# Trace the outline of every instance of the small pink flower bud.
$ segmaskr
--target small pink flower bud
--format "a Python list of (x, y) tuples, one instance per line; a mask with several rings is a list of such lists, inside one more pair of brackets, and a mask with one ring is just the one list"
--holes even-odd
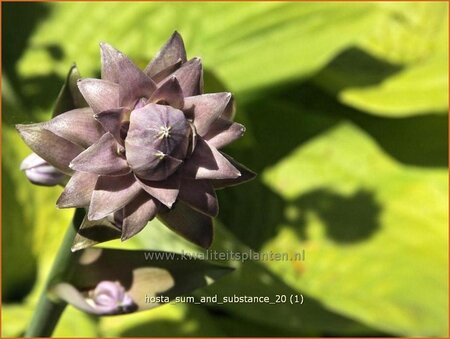
[(121, 312), (125, 312), (131, 308), (135, 305), (132, 299), (126, 292), (123, 286), (119, 282), (107, 281), (101, 281), (96, 287), (95, 289), (89, 292), (89, 296), (86, 301), (99, 313), (104, 314), (115, 314)]
[(63, 183), (65, 179), (65, 175), (47, 162), (36, 154), (32, 153), (23, 160), (21, 164), (20, 168), (31, 182), (37, 185), (48, 186), (54, 186)]

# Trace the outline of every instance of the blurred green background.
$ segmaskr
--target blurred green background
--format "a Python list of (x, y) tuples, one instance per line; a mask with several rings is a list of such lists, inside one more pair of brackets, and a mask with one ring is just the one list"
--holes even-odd
[[(175, 29), (183, 35), (189, 56), (201, 56), (204, 63), (206, 91), (228, 90), (236, 94), (237, 120), (247, 126), (246, 136), (225, 150), (260, 174), (253, 182), (219, 192), (221, 210), (216, 222), (215, 249), (295, 252), (305, 248), (305, 262), (286, 261), (231, 263), (239, 269), (210, 287), (197, 291), (197, 295), (247, 295), (304, 294), (305, 304), (166, 305), (154, 310), (126, 316), (98, 319), (68, 307), (54, 335), (59, 336), (448, 336), (448, 199), (447, 157), (448, 123), (448, 6), (447, 2), (391, 3), (281, 3), (2, 3), (3, 61), (2, 90), (2, 157), (3, 205), (2, 254), (3, 336), (20, 336), (28, 322), (52, 259), (73, 212), (54, 208), (61, 188), (44, 188), (31, 185), (17, 168), (29, 151), (14, 130), (14, 124), (47, 120), (70, 65), (75, 61), (84, 77), (99, 76), (100, 63), (98, 43), (105, 40), (128, 55), (143, 68)], [(124, 243), (113, 242), (108, 246), (198, 251), (155, 221), (135, 238)]]

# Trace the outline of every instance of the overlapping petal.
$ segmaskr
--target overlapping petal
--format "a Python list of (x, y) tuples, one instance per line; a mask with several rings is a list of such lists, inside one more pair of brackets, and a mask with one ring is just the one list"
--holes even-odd
[(238, 162), (228, 155), (224, 155), (227, 159), (234, 167), (238, 169), (241, 174), (238, 178), (230, 179), (223, 179), (211, 180), (212, 185), (216, 189), (221, 189), (226, 187), (238, 185), (251, 180), (255, 178), (257, 174), (245, 166)]
[(137, 178), (138, 182), (140, 183), (142, 188), (149, 194), (155, 198), (170, 209), (178, 197), (181, 180), (179, 173), (175, 173), (169, 178), (165, 180), (161, 181), (153, 181), (145, 180), (141, 178)]
[(72, 245), (71, 250), (76, 251), (90, 247), (99, 243), (120, 238), (121, 231), (117, 225), (113, 222), (109, 216), (98, 220), (90, 221), (86, 215), (78, 230)]
[(88, 207), (96, 184), (97, 183), (98, 175), (93, 173), (75, 172), (64, 188), (64, 190), (60, 196), (57, 201), (57, 207), (60, 208), (83, 207)]
[(82, 147), (58, 136), (45, 128), (46, 123), (36, 123), (38, 124), (22, 125), (15, 125), (25, 143), (37, 154), (42, 158), (62, 172), (69, 175), (73, 173), (73, 171), (69, 166), (70, 162), (79, 154), (83, 151)]
[(181, 67), (182, 63), (183, 63), (181, 59), (179, 61), (174, 64), (167, 67), (156, 74), (151, 76), (151, 79), (156, 83), (160, 83), (164, 80), (165, 80), (172, 75), (175, 71)]
[(233, 120), (234, 118), (236, 108), (235, 107), (235, 102), (234, 97), (231, 97), (231, 98), (221, 116), (222, 118), (230, 120)]
[(125, 57), (120, 64), (119, 83), (119, 98), (120, 106), (123, 106), (133, 108), (137, 101), (141, 98), (149, 98), (156, 89), (156, 84), (138, 68), (127, 58)]
[(109, 44), (107, 43), (100, 43), (101, 61), (102, 68), (101, 69), (101, 78), (118, 84), (119, 82), (119, 75), (121, 71), (120, 68), (121, 61), (125, 56), (119, 51)]
[(231, 93), (224, 92), (222, 93), (215, 93), (186, 97), (185, 100), (184, 110), (193, 120), (194, 125), (198, 134), (201, 136), (205, 135), (208, 131), (212, 123), (218, 119), (224, 111), (232, 97)]
[(242, 175), (241, 174), (238, 169), (236, 169), (230, 161), (216, 149), (200, 138), (198, 138), (194, 153), (191, 156), (185, 163), (183, 167), (184, 171), (184, 175), (190, 178), (195, 179), (235, 179)]
[(105, 131), (110, 133), (113, 135), (117, 142), (123, 144), (123, 140), (121, 134), (122, 123), (125, 117), (126, 113), (130, 110), (126, 108), (116, 108), (118, 109), (113, 109), (101, 112), (93, 116), (101, 125)]
[(203, 87), (202, 66), (200, 58), (193, 58), (185, 63), (178, 69), (167, 79), (164, 81), (168, 81), (172, 76), (176, 77), (182, 89), (184, 97), (199, 95), (203, 92)]
[(114, 212), (122, 208), (134, 199), (142, 189), (132, 173), (122, 176), (100, 176), (97, 181), (95, 188), (93, 192), (90, 204), (88, 216), (88, 220), (98, 220), (105, 217), (109, 214)]
[(182, 38), (179, 33), (175, 31), (166, 43), (161, 49), (155, 57), (147, 66), (144, 71), (148, 76), (153, 77), (164, 70), (178, 63), (183, 63), (187, 61), (185, 47)]
[[(115, 83), (119, 85), (119, 102), (121, 106), (134, 107), (134, 105), (140, 97), (144, 97), (148, 98), (156, 88), (156, 84), (130, 60), (127, 56), (110, 45), (106, 43), (101, 43), (102, 71), (102, 79)], [(110, 108), (116, 108), (117, 106)]]
[(242, 125), (223, 118), (219, 118), (211, 124), (209, 129), (203, 137), (208, 143), (210, 145), (218, 149), (219, 149), (233, 142), (243, 136), (245, 132), (245, 127)]
[(152, 196), (145, 192), (140, 192), (130, 203), (125, 206), (123, 211), (124, 217), (122, 225), (122, 233), (121, 237), (122, 241), (130, 238), (135, 235), (139, 232), (145, 227), (149, 220), (153, 219), (156, 215), (159, 208), (159, 204)]
[(93, 173), (100, 175), (123, 175), (128, 173), (131, 171), (125, 158), (120, 152), (122, 148), (117, 142), (113, 135), (108, 132), (103, 135), (97, 142), (81, 153), (69, 164), (71, 169), (78, 171)]
[(216, 194), (212, 185), (209, 180), (194, 180), (186, 179), (181, 182), (180, 188), (180, 192), (178, 198), (187, 204), (191, 207), (200, 212), (213, 217), (217, 216), (219, 211), (219, 207)]
[(106, 110), (113, 109), (120, 107), (119, 102), (119, 85), (115, 83), (106, 80), (96, 79), (84, 79), (77, 82), (80, 91), (89, 105), (92, 109), (95, 114), (99, 113)]
[(69, 111), (59, 115), (47, 122), (43, 123), (43, 127), (56, 135), (65, 139), (84, 148), (88, 147), (97, 141), (105, 132), (101, 125), (94, 119), (94, 114), (91, 108), (81, 108)]
[(162, 104), (166, 104), (171, 106), (180, 110), (184, 108), (184, 103), (183, 92), (179, 83), (176, 77), (172, 76), (165, 82), (159, 87), (158, 87), (149, 99), (149, 103)]

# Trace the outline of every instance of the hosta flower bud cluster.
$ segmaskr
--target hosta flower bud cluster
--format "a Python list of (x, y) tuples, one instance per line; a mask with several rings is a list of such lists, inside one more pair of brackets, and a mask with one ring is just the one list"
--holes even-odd
[(65, 112), (44, 123), (17, 126), (22, 137), (33, 151), (64, 174), (71, 176), (57, 203), (60, 208), (85, 207), (88, 211), (84, 226), (114, 220), (111, 224), (124, 240), (136, 234), (156, 215), (168, 226), (178, 233), (201, 246), (208, 247), (212, 240), (212, 218), (218, 214), (218, 204), (215, 189), (247, 181), (254, 176), (253, 172), (218, 150), (244, 135), (244, 126), (232, 121), (234, 105), (231, 93), (219, 93), (203, 94), (203, 80), (201, 59), (197, 58), (187, 60), (184, 44), (179, 34), (175, 32), (148, 66), (142, 71), (126, 56), (108, 44), (100, 44), (102, 66), (101, 79), (81, 79), (78, 83), (79, 90), (89, 106)]

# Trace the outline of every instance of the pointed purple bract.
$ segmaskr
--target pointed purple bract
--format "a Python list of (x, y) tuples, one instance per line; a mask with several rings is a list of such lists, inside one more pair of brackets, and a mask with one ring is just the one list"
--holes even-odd
[(66, 185), (64, 190), (60, 196), (57, 202), (57, 208), (83, 207), (88, 207), (92, 198), (92, 194), (95, 188), (98, 179), (98, 175), (94, 173), (76, 172), (74, 174)]
[(132, 237), (142, 230), (149, 221), (155, 217), (158, 211), (159, 207), (159, 203), (152, 196), (145, 192), (141, 192), (141, 193), (127, 205), (123, 209), (124, 218), (122, 224), (122, 234), (121, 239), (122, 241)]
[(178, 81), (175, 77), (171, 77), (171, 78), (162, 84), (152, 95), (149, 100), (151, 103), (162, 104), (170, 105), (171, 107), (179, 109), (183, 109), (184, 105), (183, 91)]
[(119, 85), (115, 83), (109, 81), (96, 79), (85, 79), (78, 81), (78, 87), (80, 91), (89, 105), (95, 113), (99, 113), (106, 110), (113, 109), (119, 107)]
[(144, 72), (150, 77), (154, 76), (166, 69), (178, 63), (183, 63), (187, 61), (186, 53), (183, 40), (181, 36), (178, 32), (174, 32), (170, 38), (157, 54), (155, 58), (149, 63)]
[(100, 176), (97, 181), (92, 196), (89, 208), (88, 219), (91, 220), (98, 220), (103, 218), (110, 214), (115, 212), (121, 209), (138, 195), (142, 190), (139, 184), (131, 173), (123, 176)]

